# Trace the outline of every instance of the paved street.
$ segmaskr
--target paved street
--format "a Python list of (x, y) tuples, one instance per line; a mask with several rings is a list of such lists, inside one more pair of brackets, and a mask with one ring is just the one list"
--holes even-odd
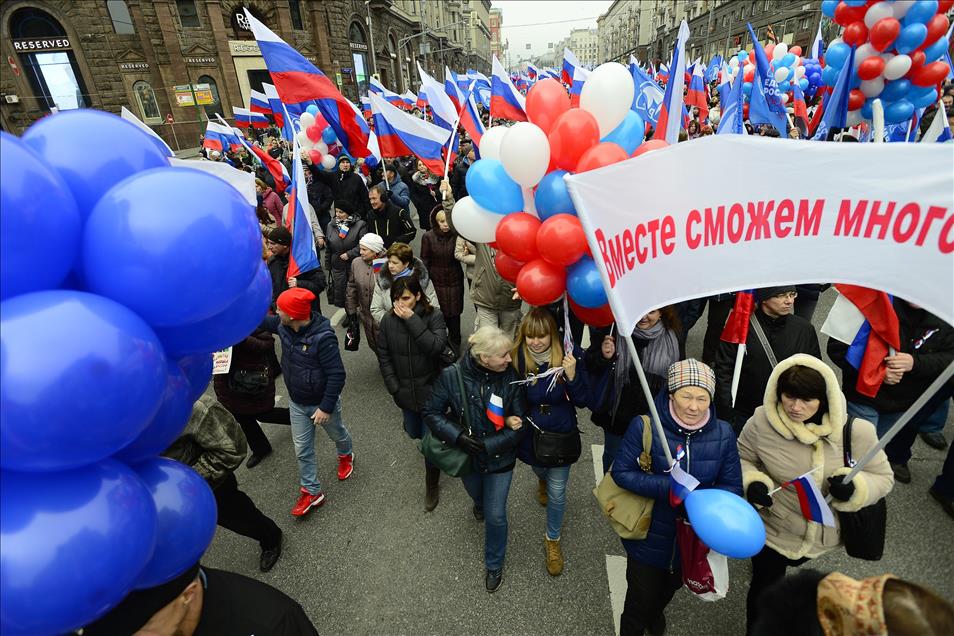
[[(423, 461), (414, 443), (403, 434), (400, 412), (385, 391), (373, 355), (363, 344), (360, 353), (343, 352), (348, 374), (343, 413), (355, 441), (355, 474), (345, 482), (336, 481), (334, 446), (326, 436), (318, 434), (319, 474), (328, 497), (325, 505), (300, 521), (289, 516), (298, 488), (293, 446), (287, 426), (263, 425), (276, 452), (251, 472), (242, 467), (237, 474), (241, 486), (286, 534), (283, 557), (271, 573), (258, 573), (258, 545), (220, 528), (203, 562), (265, 580), (300, 601), (321, 634), (549, 634), (613, 634), (625, 591), (625, 557), (619, 541), (601, 515), (591, 492), (595, 484), (593, 456), (599, 457), (603, 434), (581, 413), (584, 454), (571, 473), (562, 543), (567, 563), (562, 577), (549, 578), (544, 565), (545, 510), (535, 501), (536, 479), (528, 467), (518, 462), (509, 501), (510, 539), (503, 585), (495, 595), (486, 594), (483, 585), (483, 526), (472, 518), (471, 503), (458, 480), (442, 478), (440, 506), (432, 513), (423, 512)], [(862, 577), (888, 571), (929, 586), (947, 598), (954, 598), (953, 522), (926, 493), (945, 457), (919, 441), (915, 442), (911, 485), (898, 484), (889, 497), (889, 530), (885, 559), (877, 563), (856, 561), (837, 550), (815, 561), (816, 568)], [(726, 600), (705, 604), (680, 590), (667, 611), (670, 635), (731, 635), (743, 633), (745, 595), (749, 574), (748, 561), (730, 561), (730, 591)], [(689, 336), (689, 353), (699, 355), (705, 317)], [(815, 314), (817, 328), (832, 303), (833, 292), (825, 293)], [(472, 325), (473, 311), (465, 312), (464, 325)], [(952, 437), (950, 419), (946, 434)]]

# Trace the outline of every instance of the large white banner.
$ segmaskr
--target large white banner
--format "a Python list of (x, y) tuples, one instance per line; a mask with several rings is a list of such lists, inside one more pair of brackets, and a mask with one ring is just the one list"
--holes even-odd
[(659, 150), (597, 170), (565, 177), (620, 328), (630, 332), (643, 314), (664, 305), (723, 292), (803, 282), (846, 282), (885, 291), (917, 304), (954, 325), (954, 144), (866, 144), (799, 141), (737, 136), (711, 136)]

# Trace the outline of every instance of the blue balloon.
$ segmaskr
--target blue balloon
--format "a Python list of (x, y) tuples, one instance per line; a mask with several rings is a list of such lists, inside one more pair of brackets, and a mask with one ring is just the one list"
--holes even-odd
[(557, 169), (545, 175), (537, 185), (534, 200), (538, 216), (544, 221), (552, 216), (559, 214), (570, 214), (576, 217), (576, 210), (568, 193), (563, 176), (570, 173), (564, 170)]
[(866, 119), (871, 120), (873, 116), (872, 106), (873, 98), (869, 98), (865, 100), (865, 101), (860, 110), (862, 115)]
[(634, 111), (630, 110), (620, 124), (603, 138), (600, 142), (612, 142), (617, 144), (625, 150), (627, 155), (631, 155), (639, 146), (645, 136), (645, 124), (641, 116)]
[(319, 112), (318, 106), (314, 104), (310, 104), (306, 107), (305, 111), (314, 116), (317, 116)]
[(75, 109), (45, 118), (32, 125), (22, 137), (23, 141), (40, 156), (45, 164), (60, 175), (73, 194), (81, 217), (85, 219), (102, 196), (116, 184), (127, 177), (148, 169), (169, 166), (168, 158), (143, 130), (115, 115), (92, 109)]
[(740, 63), (744, 63), (748, 58), (748, 53), (745, 51), (739, 51), (737, 54), (738, 60), (739, 58)]
[(216, 501), (208, 484), (191, 468), (179, 462), (167, 458), (157, 457), (135, 465), (134, 469), (150, 493), (157, 514), (155, 549), (151, 558), (142, 569), (134, 585), (135, 589), (143, 589), (163, 584), (179, 575), (198, 561), (210, 543), (214, 534), (217, 517)]
[(939, 59), (946, 53), (949, 43), (946, 37), (939, 37), (934, 43), (922, 50), (925, 56), (925, 63), (929, 63)]
[(927, 36), (927, 27), (921, 23), (911, 23), (903, 28), (894, 43), (894, 46), (899, 54), (907, 54), (917, 49), (923, 43)]
[(753, 84), (750, 82), (744, 82), (742, 87), (744, 95), (748, 95), (747, 96), (751, 94)]
[(374, 169), (379, 163), (378, 159), (374, 155), (370, 155), (365, 158), (365, 163), (370, 169)]
[(886, 103), (894, 102), (904, 97), (910, 92), (912, 85), (910, 81), (906, 79), (897, 79), (899, 80), (890, 81), (886, 83), (880, 95), (880, 99)]
[[(14, 636), (70, 633), (106, 613), (129, 593), (140, 572), (151, 557), (156, 541), (156, 510), (148, 491), (133, 471), (118, 461), (106, 460), (63, 472), (25, 473), (5, 470), (0, 477), (0, 535), (3, 545), (0, 558), (0, 632)], [(75, 433), (59, 441), (69, 447), (79, 435)]]
[(839, 0), (823, 0), (821, 4), (821, 10), (824, 15), (830, 18), (834, 17), (836, 7), (837, 7)]
[(0, 132), (0, 182), (3, 186), (0, 190), (0, 300), (20, 294), (56, 288), (64, 281), (76, 261), (80, 241), (81, 219), (71, 192), (60, 176), (49, 168), (20, 140), (5, 132)]
[(566, 287), (571, 299), (579, 305), (586, 308), (596, 308), (605, 305), (608, 301), (599, 272), (598, 268), (592, 258), (585, 256), (567, 269), (567, 280)]
[(83, 273), (89, 290), (120, 302), (136, 312), (153, 326), (175, 326), (199, 321), (221, 312), (247, 289), (261, 262), (261, 233), (249, 204), (233, 186), (213, 175), (195, 170), (168, 167), (139, 174), (116, 185), (104, 196), (87, 221), (83, 243)]
[(764, 547), (766, 538), (764, 523), (754, 508), (741, 497), (725, 490), (714, 489), (695, 489), (685, 500), (685, 507), (694, 530), (700, 539), (713, 550), (732, 558), (742, 559), (752, 557)]
[(924, 92), (920, 92), (916, 93), (913, 91), (909, 94), (907, 99), (911, 102), (914, 108), (925, 108), (936, 102), (938, 97), (936, 89), (933, 87), (925, 87)]
[(889, 124), (899, 123), (910, 119), (914, 111), (914, 105), (906, 99), (901, 99), (886, 106), (884, 112), (885, 122)]
[(834, 86), (837, 81), (840, 69), (830, 66), (826, 66), (822, 74), (822, 84), (829, 86)]
[(157, 328), (156, 332), (168, 355), (176, 358), (188, 355), (212, 352), (239, 343), (259, 325), (267, 313), (272, 297), (272, 283), (270, 274), (266, 264), (261, 262), (259, 269), (248, 288), (228, 307), (218, 314), (204, 320), (175, 327)]
[(166, 357), (154, 332), (134, 312), (108, 299), (91, 294), (69, 290), (52, 290), (17, 296), (0, 304), (0, 401), (4, 420), (0, 432), (0, 465), (3, 469), (32, 471), (63, 470), (104, 459), (129, 443), (147, 426), (159, 408), (166, 383)]
[(168, 376), (162, 402), (158, 411), (150, 423), (136, 439), (116, 453), (113, 457), (128, 464), (132, 464), (155, 456), (167, 449), (183, 430), (190, 416), (194, 400), (191, 399), (192, 390), (189, 381), (181, 367), (171, 359), (167, 365)]
[(844, 0), (845, 5), (853, 7), (858, 7), (862, 6), (866, 4), (866, 0)]
[(482, 159), (473, 163), (467, 171), (465, 180), (468, 193), (480, 207), (501, 215), (522, 211), (524, 203), (521, 187), (508, 176), (500, 160)]
[(847, 60), (851, 50), (849, 46), (842, 42), (831, 44), (831, 46), (825, 51), (825, 60), (827, 67), (831, 67), (837, 69), (841, 69)]
[(912, 3), (908, 11), (904, 16), (903, 21), (905, 25), (921, 24), (924, 25), (932, 19), (937, 12), (938, 6), (937, 0), (919, 0), (916, 2)]
[(788, 53), (783, 56), (781, 61), (781, 65), (785, 67), (791, 67), (794, 63), (797, 56), (792, 53)]
[(786, 93), (790, 91), (791, 90), (791, 86), (790, 82), (786, 81), (784, 81), (778, 84), (778, 88), (780, 93)]
[(182, 357), (176, 360), (177, 363), (184, 373), (189, 383), (190, 388), (189, 397), (190, 405), (201, 397), (211, 380), (213, 365), (213, 355), (210, 353)]
[(330, 144), (334, 143), (337, 139), (334, 129), (329, 126), (322, 133), (322, 139), (326, 144)]
[(809, 80), (804, 77), (802, 77), (802, 78), (798, 80), (798, 84), (801, 90), (804, 91), (808, 89), (810, 85)]

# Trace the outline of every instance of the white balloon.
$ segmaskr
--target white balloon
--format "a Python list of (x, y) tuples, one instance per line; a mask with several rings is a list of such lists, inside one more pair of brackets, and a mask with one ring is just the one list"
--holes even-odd
[(890, 60), (886, 62), (883, 74), (885, 79), (890, 80), (896, 80), (905, 76), (910, 69), (912, 62), (910, 56), (903, 54), (895, 56)]
[(830, 48), (833, 45), (837, 43), (843, 43), (843, 40), (839, 37), (838, 37), (829, 42), (826, 48)]
[(870, 98), (879, 96), (884, 87), (884, 79), (881, 77), (877, 77), (873, 79), (862, 81), (860, 85), (860, 89), (865, 96)]
[(308, 138), (304, 128), (296, 134), (299, 144), (302, 148), (307, 150), (311, 150), (314, 146), (313, 142)]
[(899, 0), (895, 2), (894, 1), (892, 9), (894, 18), (899, 19), (903, 18), (909, 10), (915, 3), (916, 0)]
[(894, 8), (890, 2), (881, 1), (867, 8), (864, 18), (864, 22), (867, 28), (870, 29), (880, 20), (886, 18), (890, 18), (894, 16)]
[(504, 135), (508, 132), (508, 128), (504, 126), (494, 126), (486, 130), (482, 136), (478, 148), (481, 159), (489, 159), (500, 160), (500, 150)]
[(319, 140), (318, 142), (314, 144), (314, 149), (318, 150), (322, 155), (327, 154), (329, 150), (328, 146), (323, 140)]
[(451, 215), (451, 222), (455, 230), (464, 238), (476, 243), (490, 243), (495, 241), (497, 226), (504, 216), (486, 210), (478, 205), (469, 195), (455, 202)]
[(795, 69), (795, 77), (796, 79), (800, 79), (805, 76), (806, 72), (806, 70), (804, 66), (800, 66)]
[(315, 124), (316, 120), (314, 116), (306, 111), (301, 114), (299, 120), (302, 130), (305, 130)]
[(607, 62), (597, 67), (590, 75), (583, 86), (580, 98), (580, 108), (592, 114), (598, 123), (600, 139), (611, 132), (621, 123), (632, 106), (635, 90), (631, 75), (626, 67), (616, 62)]
[(500, 160), (509, 176), (524, 188), (530, 188), (536, 185), (546, 173), (550, 160), (550, 148), (547, 136), (539, 127), (532, 123), (526, 122), (519, 122), (508, 128), (500, 146)]
[(855, 52), (854, 67), (857, 70), (862, 62), (870, 57), (879, 55), (879, 51), (872, 45), (866, 42), (857, 48)]
[(730, 58), (729, 63), (728, 61), (729, 66), (734, 68), (738, 66), (739, 64), (739, 58), (736, 56), (734, 56)]
[(853, 111), (849, 111), (847, 114), (846, 122), (849, 127), (857, 126), (859, 124), (863, 121), (863, 117), (861, 113), (860, 109)]
[(747, 73), (751, 70), (754, 72), (755, 66), (754, 64), (748, 63), (744, 66), (744, 72)]
[(777, 44), (774, 49), (772, 55), (773, 60), (781, 60), (788, 52), (788, 45), (783, 42)]
[(327, 154), (321, 158), (321, 166), (326, 170), (333, 170), (337, 164), (337, 159), (334, 155)]
[(775, 71), (774, 76), (776, 82), (781, 82), (785, 81), (788, 77), (789, 69), (786, 67), (780, 67)]
[(783, 104), (787, 104), (789, 100), (789, 95), (786, 93), (781, 95), (781, 100)]

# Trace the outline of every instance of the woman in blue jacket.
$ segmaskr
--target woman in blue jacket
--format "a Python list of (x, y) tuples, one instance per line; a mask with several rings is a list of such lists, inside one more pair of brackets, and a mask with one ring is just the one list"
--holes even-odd
[[(641, 495), (655, 499), (649, 531), (644, 540), (622, 540), (627, 553), (627, 589), (621, 621), (621, 636), (639, 636), (646, 630), (651, 634), (662, 634), (665, 628), (664, 610), (682, 583), (680, 557), (676, 540), (676, 517), (685, 517), (684, 507), (674, 508), (669, 504), (670, 477), (661, 441), (653, 428), (650, 469), (646, 472), (639, 466), (644, 418), (638, 417), (631, 422), (611, 470), (614, 481), (621, 487)], [(656, 396), (655, 403), (671, 454), (675, 458), (680, 445), (686, 454), (680, 466), (699, 481), (699, 488), (718, 488), (742, 495), (741, 467), (735, 436), (729, 424), (717, 418), (712, 402), (715, 388), (715, 375), (710, 367), (694, 359), (676, 362), (668, 370), (667, 387)]]
[(576, 363), (583, 351), (564, 352), (554, 317), (547, 309), (540, 307), (532, 310), (524, 318), (519, 328), (517, 340), (511, 355), (514, 367), (520, 377), (541, 374), (554, 367), (563, 367), (563, 375), (553, 384), (549, 376), (526, 384), (528, 421), (531, 425), (518, 449), (519, 458), (531, 466), (539, 481), (537, 495), (538, 500), (547, 510), (547, 527), (544, 541), (548, 574), (552, 576), (561, 575), (564, 562), (560, 541), (560, 534), (566, 506), (566, 490), (571, 464), (552, 467), (541, 466), (533, 451), (534, 427), (546, 432), (579, 434), (577, 427), (576, 406), (585, 407), (587, 397), (585, 380)]

